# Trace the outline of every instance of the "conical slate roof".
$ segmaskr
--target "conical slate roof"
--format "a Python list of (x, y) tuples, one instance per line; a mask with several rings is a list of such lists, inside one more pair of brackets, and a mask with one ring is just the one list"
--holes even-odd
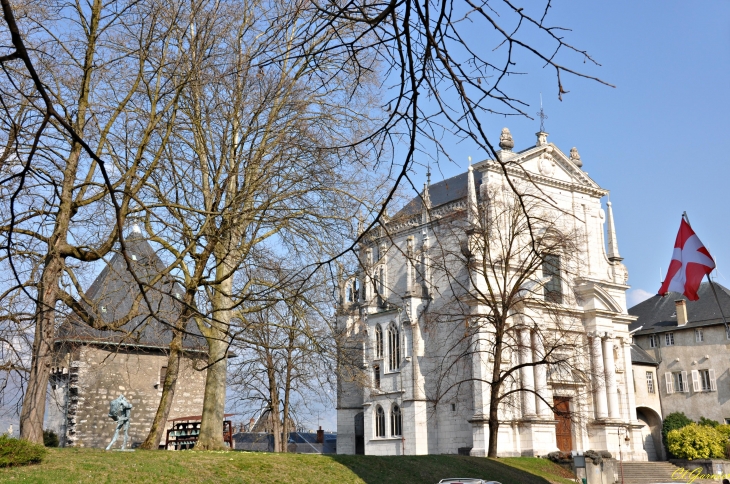
[[(639, 318), (630, 325), (630, 330), (634, 331), (641, 327), (635, 334), (640, 335), (674, 330), (678, 328), (676, 312), (675, 301), (681, 299), (686, 300), (688, 323), (681, 328), (688, 328), (706, 326), (718, 324), (723, 324), (722, 316), (710, 284), (706, 282), (701, 284), (698, 292), (699, 300), (690, 302), (684, 295), (677, 293), (670, 293), (664, 297), (656, 295), (628, 309), (628, 313)], [(730, 291), (719, 284), (713, 283), (725, 316), (730, 318)]]
[[(117, 331), (95, 329), (86, 324), (75, 315), (70, 316), (59, 328), (57, 341), (71, 341), (153, 348), (167, 348), (172, 338), (170, 327), (175, 323), (181, 311), (181, 303), (174, 298), (183, 296), (183, 289), (170, 278), (164, 278), (145, 290), (148, 303), (143, 299), (139, 305), (139, 315), (124, 325)], [(112, 322), (128, 315), (135, 299), (140, 293), (140, 288), (128, 270), (127, 265), (121, 253), (115, 253), (85, 293), (87, 299), (93, 302), (97, 314), (106, 322)], [(164, 270), (165, 266), (148, 242), (139, 233), (133, 233), (124, 241), (137, 278), (144, 284), (150, 283), (157, 274)], [(188, 333), (184, 337), (184, 347), (191, 350), (205, 350), (205, 341), (199, 331), (195, 322), (190, 320), (186, 327)], [(82, 303), (86, 310), (90, 310), (86, 304)]]

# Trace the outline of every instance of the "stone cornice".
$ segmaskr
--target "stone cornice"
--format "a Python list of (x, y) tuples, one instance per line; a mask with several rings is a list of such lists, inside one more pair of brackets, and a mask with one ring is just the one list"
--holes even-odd
[[(520, 156), (506, 160), (504, 170), (510, 175), (524, 180), (528, 180), (556, 188), (579, 192), (594, 196), (600, 198), (608, 194), (609, 191), (596, 186), (587, 185), (576, 183), (566, 182), (532, 172), (528, 173), (523, 169), (508, 164), (513, 163), (517, 163), (528, 160), (528, 155), (520, 155)], [(483, 166), (475, 165), (475, 168), (502, 174), (504, 173), (501, 164), (493, 160), (486, 160)]]
[(598, 279), (589, 277), (576, 277), (574, 281), (576, 285), (576, 287), (584, 283), (590, 283), (610, 287), (616, 289), (628, 290), (631, 286), (610, 281), (602, 279)]

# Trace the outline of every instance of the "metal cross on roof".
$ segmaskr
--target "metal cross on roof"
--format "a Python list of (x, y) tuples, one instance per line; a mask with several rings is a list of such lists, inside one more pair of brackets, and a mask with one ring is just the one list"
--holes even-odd
[(540, 111), (536, 114), (540, 119), (540, 131), (543, 132), (545, 131), (544, 123), (545, 119), (548, 119), (548, 116), (544, 113), (541, 92), (540, 95)]

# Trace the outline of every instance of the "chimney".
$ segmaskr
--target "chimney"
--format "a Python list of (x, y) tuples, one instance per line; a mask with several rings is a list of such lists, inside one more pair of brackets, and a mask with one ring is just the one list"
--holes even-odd
[(324, 432), (321, 426), (319, 426), (319, 428), (316, 433), (316, 443), (324, 444)]
[(679, 300), (675, 300), (675, 304), (677, 317), (678, 326), (680, 327), (686, 325), (688, 321), (686, 306), (686, 302), (683, 298)]

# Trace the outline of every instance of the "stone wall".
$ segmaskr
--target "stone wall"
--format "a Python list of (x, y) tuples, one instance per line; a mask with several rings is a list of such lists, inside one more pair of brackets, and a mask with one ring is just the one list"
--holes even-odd
[[(63, 370), (58, 370), (59, 377), (51, 381), (57, 386), (51, 393), (56, 403), (65, 401), (62, 393), (67, 392), (69, 404), (67, 410), (52, 401), (48, 403), (50, 420), (46, 423), (56, 423), (62, 411), (68, 416), (66, 429), (60, 428), (56, 430), (65, 431), (65, 444), (69, 446), (102, 448), (106, 446), (112, 438), (116, 424), (108, 415), (110, 402), (122, 393), (133, 404), (128, 446), (134, 447), (142, 443), (148, 434), (162, 394), (161, 368), (167, 365), (167, 355), (158, 351), (132, 351), (115, 348), (111, 351), (97, 346), (84, 345), (70, 352), (69, 348), (59, 353), (57, 362), (70, 362), (67, 380), (61, 377)], [(193, 369), (194, 359), (183, 358), (169, 420), (183, 416), (200, 415), (202, 411), (206, 372)], [(202, 362), (196, 362), (198, 367), (203, 366)], [(116, 444), (121, 445), (121, 439)]]
[(727, 478), (730, 479), (730, 461), (722, 459), (698, 459), (694, 460), (680, 459), (670, 459), (670, 462), (679, 468), (672, 477), (679, 482), (684, 481), (689, 482), (693, 479), (708, 479), (708, 476), (717, 476), (713, 479), (718, 480)]

